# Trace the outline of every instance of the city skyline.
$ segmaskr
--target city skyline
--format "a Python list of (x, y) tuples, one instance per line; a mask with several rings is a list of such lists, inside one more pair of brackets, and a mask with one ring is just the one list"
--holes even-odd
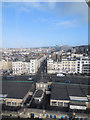
[(51, 46), (60, 45), (66, 45), (75, 46), (84, 45), (88, 45), (88, 8), (87, 4), (83, 2), (81, 3), (62, 3), (64, 2), (57, 3), (59, 2), (53, 3), (43, 3), (34, 3), (36, 2), (30, 3), (20, 3), (16, 2), (18, 3), (3, 3), (2, 6), (2, 47), (7, 48), (20, 48), (20, 46), (23, 46), (24, 48), (41, 47)]

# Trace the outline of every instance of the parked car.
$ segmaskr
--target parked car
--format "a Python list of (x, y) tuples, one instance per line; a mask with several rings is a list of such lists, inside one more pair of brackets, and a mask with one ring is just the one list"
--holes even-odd
[(61, 73), (57, 74), (57, 77), (64, 77), (65, 75)]
[(31, 76), (30, 78), (29, 76), (28, 80), (32, 80)]

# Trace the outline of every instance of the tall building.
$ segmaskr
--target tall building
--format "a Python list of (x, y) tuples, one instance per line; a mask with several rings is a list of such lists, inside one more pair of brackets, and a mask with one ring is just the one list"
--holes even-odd
[(13, 74), (14, 75), (29, 74), (27, 75), (32, 74), (36, 74), (41, 65), (41, 64), (46, 58), (46, 56), (42, 56), (42, 57), (35, 58), (31, 58), (29, 62), (27, 62), (23, 61), (25, 62), (21, 61), (12, 62), (12, 66)]
[(82, 57), (78, 59), (77, 62), (77, 70), (76, 68), (77, 71), (75, 72), (79, 73), (88, 74), (90, 73), (90, 58), (88, 57)]
[(51, 74), (60, 73), (64, 73), (68, 74), (71, 73), (76, 74), (74, 73), (82, 74), (80, 73), (85, 74), (89, 74), (90, 72), (90, 58), (82, 56), (79, 57), (71, 59), (73, 58), (71, 58), (67, 59), (69, 58), (63, 59), (60, 61), (55, 61), (51, 58), (47, 59), (47, 73)]
[(52, 74), (57, 73), (76, 73), (76, 61), (74, 60), (63, 60), (60, 62), (52, 61), (54, 60), (51, 59), (47, 60), (47, 72)]
[(16, 62), (12, 62), (12, 66), (13, 74), (16, 75), (26, 74), (30, 74), (30, 62), (26, 62), (18, 61)]

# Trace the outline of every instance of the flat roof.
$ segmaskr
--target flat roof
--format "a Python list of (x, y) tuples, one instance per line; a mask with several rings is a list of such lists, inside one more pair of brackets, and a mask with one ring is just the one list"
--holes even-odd
[(73, 96), (82, 97), (86, 97), (86, 96), (81, 89), (79, 85), (67, 85), (67, 89), (69, 96)]
[(81, 106), (86, 106), (86, 103), (84, 102), (79, 101), (81, 102), (70, 102), (70, 105), (74, 105)]
[(2, 81), (2, 94), (7, 94), (7, 98), (21, 99), (23, 99), (27, 92), (32, 88), (32, 83), (34, 82), (26, 82), (22, 81), (24, 82), (18, 82), (20, 81), (15, 82), (14, 80), (10, 81), (11, 80), (7, 81), (9, 80), (5, 81)]
[(89, 91), (88, 91), (90, 87), (88, 86), (80, 86), (80, 87), (82, 91), (86, 96), (89, 95)]
[(36, 98), (37, 97), (41, 97), (43, 93), (43, 90), (37, 90), (34, 97)]
[(58, 100), (70, 100), (70, 96), (77, 97), (87, 97), (88, 91), (88, 87), (87, 86), (73, 85), (67, 85), (63, 84), (53, 83), (52, 86), (51, 94), (51, 98), (49, 99)]
[(67, 90), (65, 85), (57, 84), (52, 84), (51, 97), (51, 99), (56, 100), (69, 100), (69, 98)]

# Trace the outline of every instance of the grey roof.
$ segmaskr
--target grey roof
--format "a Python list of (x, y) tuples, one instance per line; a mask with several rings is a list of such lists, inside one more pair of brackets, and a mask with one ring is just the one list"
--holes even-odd
[(66, 87), (65, 85), (57, 84), (53, 84), (52, 87), (51, 95), (51, 99), (58, 100), (69, 100), (69, 98)]
[(32, 83), (30, 82), (20, 82), (6, 81), (2, 81), (2, 94), (7, 94), (7, 98), (14, 98), (19, 99), (23, 99), (25, 95), (30, 89), (32, 87)]
[(51, 98), (51, 99), (56, 100), (69, 100), (70, 95), (71, 96), (80, 97), (86, 97), (87, 95), (88, 87), (84, 86), (74, 85), (67, 85), (59, 84), (53, 83), (55, 84), (52, 84)]
[(67, 88), (69, 96), (73, 96), (82, 97), (86, 97), (86, 96), (82, 91), (79, 85), (68, 85)]
[(41, 97), (43, 92), (43, 90), (37, 90), (34, 97)]
[(74, 101), (76, 102), (70, 102), (70, 105), (74, 105), (77, 106), (75, 105), (80, 106), (86, 106), (86, 103), (84, 102), (80, 102), (82, 101), (78, 102)]
[(89, 87), (87, 86), (80, 86), (80, 87), (82, 91), (84, 95), (85, 93), (85, 96), (89, 95), (88, 91)]

